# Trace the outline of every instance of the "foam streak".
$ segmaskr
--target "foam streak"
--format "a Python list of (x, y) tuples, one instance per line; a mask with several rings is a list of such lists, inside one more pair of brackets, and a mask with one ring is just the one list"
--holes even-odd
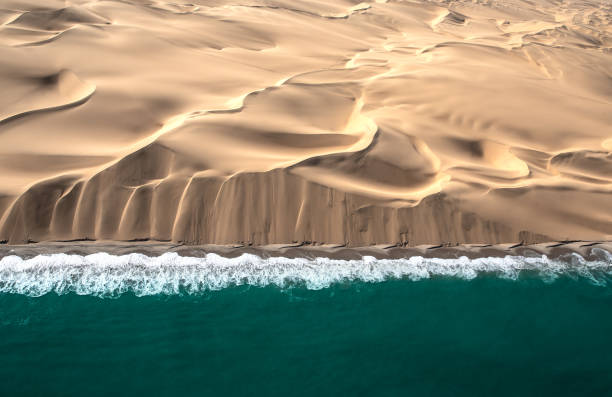
[(595, 260), (587, 260), (576, 253), (561, 258), (508, 256), (500, 258), (491, 257), (472, 259), (464, 257), (453, 259), (425, 258), (418, 256), (401, 259), (377, 259), (368, 255), (358, 260), (341, 260), (325, 258), (291, 258), (278, 257), (262, 258), (248, 253), (235, 258), (226, 258), (212, 253), (201, 258), (180, 256), (175, 253), (166, 253), (158, 257), (150, 257), (140, 254), (133, 254), (118, 256), (100, 253), (85, 256), (60, 254), (40, 255), (27, 260), (16, 256), (8, 256), (0, 259), (0, 293), (22, 294), (35, 297), (54, 292), (58, 294), (72, 293), (105, 297), (111, 297), (130, 292), (137, 296), (193, 294), (235, 286), (246, 285), (261, 287), (271, 285), (283, 288), (300, 286), (315, 290), (325, 288), (337, 283), (358, 281), (365, 282), (380, 282), (392, 279), (420, 280), (435, 277), (454, 277), (468, 280), (487, 274), (509, 279), (517, 279), (522, 272), (538, 274), (547, 282), (562, 276), (587, 279), (598, 285), (606, 285), (612, 274), (612, 254), (600, 249), (593, 249)]

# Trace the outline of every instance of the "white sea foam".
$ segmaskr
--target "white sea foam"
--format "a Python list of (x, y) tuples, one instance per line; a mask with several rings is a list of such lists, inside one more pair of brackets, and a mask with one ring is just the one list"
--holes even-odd
[(138, 296), (161, 294), (193, 294), (239, 285), (264, 286), (273, 285), (282, 288), (301, 286), (310, 289), (321, 289), (337, 283), (356, 281), (369, 282), (379, 282), (392, 279), (420, 280), (432, 277), (455, 277), (468, 280), (486, 274), (509, 279), (517, 279), (521, 273), (532, 273), (551, 281), (560, 276), (585, 278), (598, 285), (606, 285), (612, 278), (612, 254), (600, 249), (593, 249), (594, 260), (586, 260), (578, 254), (573, 254), (557, 259), (551, 259), (545, 256), (529, 257), (513, 256), (470, 259), (464, 256), (455, 259), (426, 258), (418, 256), (401, 259), (379, 259), (369, 256), (356, 260), (343, 260), (324, 258), (291, 258), (278, 257), (262, 258), (248, 253), (235, 258), (226, 258), (212, 253), (201, 258), (180, 256), (175, 253), (166, 253), (157, 257), (134, 254), (117, 256), (104, 253), (98, 253), (86, 256), (61, 254), (41, 255), (26, 260), (16, 256), (8, 256), (0, 259), (0, 293), (9, 293), (39, 296), (52, 292), (63, 294), (71, 292), (82, 295), (115, 296), (130, 292)]

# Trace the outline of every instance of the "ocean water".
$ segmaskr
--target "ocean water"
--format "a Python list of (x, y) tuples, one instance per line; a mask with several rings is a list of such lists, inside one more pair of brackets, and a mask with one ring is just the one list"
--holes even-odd
[(589, 261), (575, 254), (555, 260), (540, 256), (531, 257), (379, 260), (368, 257), (358, 260), (260, 258), (250, 255), (229, 259), (210, 254), (204, 258), (186, 258), (170, 253), (154, 259), (141, 255), (40, 256), (27, 260), (13, 256), (0, 259), (0, 396), (93, 396), (126, 395), (169, 396), (185, 395), (208, 396), (278, 395), (291, 396), (333, 395), (430, 396), (612, 396), (612, 255), (597, 250)]

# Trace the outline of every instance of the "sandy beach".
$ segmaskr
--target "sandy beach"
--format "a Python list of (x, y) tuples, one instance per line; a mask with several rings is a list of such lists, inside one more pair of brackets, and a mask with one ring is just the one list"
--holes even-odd
[(612, 0), (32, 0), (0, 0), (0, 396), (348, 396), (556, 396), (607, 396), (612, 389), (612, 61)]
[[(354, 255), (333, 247), (376, 246), (361, 250), (392, 256), (409, 252), (447, 254), (430, 246), (504, 244), (500, 250), (541, 249), (586, 250), (581, 244), (612, 240), (612, 5), (605, 1), (378, 1), (218, 0), (208, 2), (5, 0), (0, 5), (0, 233), (2, 256), (17, 244), (66, 240), (126, 241), (140, 249), (139, 240), (164, 241), (159, 247), (190, 253), (188, 245), (247, 246), (233, 251), (274, 248), (284, 255)], [(94, 245), (64, 242), (74, 250), (90, 251)], [(551, 241), (585, 241), (551, 248)], [(65, 251), (60, 242), (42, 249)], [(278, 248), (306, 244), (311, 248)], [(125, 250), (118, 242), (111, 251)]]
[(260, 258), (325, 258), (346, 260), (359, 259), (368, 256), (380, 259), (397, 259), (414, 257), (450, 259), (464, 257), (472, 259), (481, 258), (496, 258), (509, 256), (526, 257), (538, 257), (545, 256), (552, 259), (562, 258), (566, 262), (571, 262), (568, 258), (575, 254), (586, 260), (608, 260), (605, 251), (612, 254), (612, 242), (567, 241), (527, 245), (521, 244), (499, 244), (446, 246), (442, 245), (424, 245), (412, 247), (388, 246), (349, 247), (333, 245), (275, 245), (253, 246), (219, 245), (191, 245), (154, 242), (108, 242), (78, 242), (62, 243), (55, 242), (18, 245), (0, 245), (0, 259), (8, 256), (15, 255), (26, 260), (41, 255), (63, 254), (84, 256), (99, 253), (104, 253), (116, 256), (138, 253), (151, 257), (156, 257), (168, 253), (176, 253), (183, 257), (200, 258), (212, 253), (227, 258), (235, 258), (245, 254), (255, 255)]

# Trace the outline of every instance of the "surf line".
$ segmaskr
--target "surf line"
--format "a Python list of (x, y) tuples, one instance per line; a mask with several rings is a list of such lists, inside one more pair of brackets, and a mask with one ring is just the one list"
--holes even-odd
[(612, 253), (597, 248), (592, 251), (593, 259), (587, 259), (575, 253), (558, 258), (549, 258), (545, 255), (530, 257), (517, 256), (470, 258), (426, 258), (419, 256), (396, 259), (377, 259), (371, 256), (354, 259), (263, 257), (251, 254), (230, 258), (211, 253), (201, 257), (185, 257), (173, 252), (151, 257), (141, 254), (115, 255), (100, 253), (85, 256), (61, 254), (40, 255), (27, 259), (12, 255), (0, 259), (0, 293), (19, 294), (36, 297), (49, 293), (89, 295), (104, 297), (131, 293), (137, 296), (195, 294), (243, 285), (259, 287), (273, 286), (283, 289), (296, 287), (317, 290), (341, 283), (361, 282), (374, 283), (403, 279), (414, 281), (444, 277), (472, 280), (484, 274), (515, 281), (523, 274), (532, 274), (548, 283), (564, 276), (576, 279), (584, 279), (597, 286), (608, 286), (612, 278)]

